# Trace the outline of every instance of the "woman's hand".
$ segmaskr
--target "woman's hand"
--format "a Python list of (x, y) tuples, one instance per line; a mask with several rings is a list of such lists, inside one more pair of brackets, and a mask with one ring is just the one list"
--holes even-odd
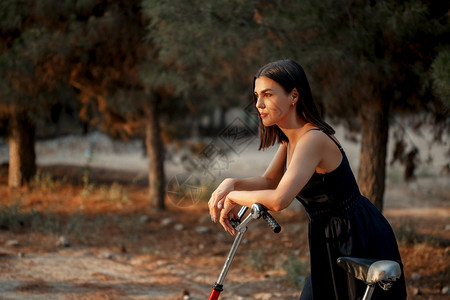
[(227, 196), (230, 192), (234, 190), (234, 183), (232, 179), (225, 179), (216, 189), (212, 194), (210, 199), (208, 203), (211, 219), (213, 222), (217, 222), (218, 219), (220, 214), (220, 210), (224, 207), (224, 203)]
[(220, 224), (224, 227), (224, 229), (232, 235), (236, 235), (236, 231), (232, 225), (230, 219), (236, 215), (236, 209), (239, 209), (239, 206), (228, 197), (227, 196), (224, 202), (223, 207), (223, 208), (220, 214), (220, 218), (219, 220)]

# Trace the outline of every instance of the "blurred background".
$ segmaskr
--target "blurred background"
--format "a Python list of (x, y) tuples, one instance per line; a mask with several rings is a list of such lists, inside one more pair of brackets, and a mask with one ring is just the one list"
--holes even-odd
[[(393, 223), (404, 260), (410, 299), (444, 299), (449, 294), (450, 196), (450, 25), (449, 1), (335, 1), (195, 0), (191, 1), (61, 0), (2, 0), (0, 4), (0, 254), (4, 266), (0, 291), (8, 299), (47, 299), (49, 293), (62, 300), (75, 294), (94, 299), (135, 299), (150, 294), (152, 299), (205, 298), (232, 241), (208, 220), (207, 202), (211, 193), (224, 177), (258, 176), (265, 170), (276, 148), (258, 152), (258, 119), (251, 99), (253, 75), (261, 66), (273, 60), (292, 59), (304, 66), (316, 102), (328, 123), (332, 124), (348, 155), (361, 190)], [(278, 217), (285, 223), (284, 237), (274, 239), (257, 226), (248, 239), (247, 249), (237, 258), (236, 272), (248, 274), (248, 284), (231, 290), (228, 299), (297, 299), (308, 269), (306, 216), (296, 202)], [(70, 263), (75, 257), (86, 260), (86, 266), (99, 268), (86, 273)], [(59, 262), (50, 258), (63, 260), (73, 276), (58, 274)], [(25, 265), (53, 265), (46, 270), (29, 268), (29, 273), (21, 273)], [(97, 285), (85, 286), (93, 281), (109, 286), (110, 294)], [(106, 276), (101, 261), (108, 260), (110, 275)], [(53, 254), (46, 261), (40, 253)], [(118, 270), (118, 262), (130, 269)], [(125, 289), (125, 284), (134, 284), (134, 289)], [(63, 292), (61, 282), (70, 285)], [(142, 278), (154, 278), (142, 284)], [(163, 265), (166, 272), (156, 270)]]

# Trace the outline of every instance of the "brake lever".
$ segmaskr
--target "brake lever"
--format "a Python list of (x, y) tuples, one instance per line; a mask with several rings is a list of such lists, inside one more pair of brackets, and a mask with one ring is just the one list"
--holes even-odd
[(244, 206), (243, 205), (238, 213), (237, 218), (238, 219), (232, 218), (230, 219), (231, 225), (235, 228), (240, 225), (241, 222), (243, 217), (247, 211), (248, 209), (248, 207)]

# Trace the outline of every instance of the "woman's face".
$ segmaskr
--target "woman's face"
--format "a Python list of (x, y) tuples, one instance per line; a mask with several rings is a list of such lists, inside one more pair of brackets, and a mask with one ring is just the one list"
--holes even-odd
[(278, 125), (282, 128), (282, 123), (287, 119), (286, 117), (291, 110), (292, 112), (292, 105), (293, 99), (291, 93), (287, 93), (282, 86), (273, 80), (262, 75), (255, 80), (255, 88), (254, 93), (256, 101), (256, 108), (257, 108), (264, 126)]

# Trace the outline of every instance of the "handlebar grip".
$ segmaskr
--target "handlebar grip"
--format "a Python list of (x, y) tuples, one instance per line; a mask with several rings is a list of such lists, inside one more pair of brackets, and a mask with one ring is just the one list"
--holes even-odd
[(263, 211), (262, 212), (262, 216), (263, 218), (268, 224), (274, 232), (274, 233), (278, 233), (281, 231), (281, 227), (274, 218), (270, 214), (270, 213), (265, 210)]

